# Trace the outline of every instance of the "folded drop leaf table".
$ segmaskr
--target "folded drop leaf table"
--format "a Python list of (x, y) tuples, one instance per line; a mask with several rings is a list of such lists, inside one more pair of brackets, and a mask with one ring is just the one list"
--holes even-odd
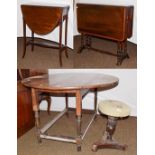
[[(123, 6), (109, 5), (105, 5), (89, 4), (77, 3), (77, 25), (78, 31), (81, 35), (81, 46), (79, 52), (78, 50), (79, 54), (84, 49), (90, 49), (117, 57), (117, 65), (121, 65), (122, 61), (126, 58), (130, 58), (127, 52), (127, 39), (131, 37), (132, 35), (133, 15), (133, 6)], [(103, 39), (108, 39), (117, 43), (117, 51), (118, 52), (114, 53), (107, 51), (100, 50), (99, 48), (92, 47), (92, 42), (90, 38), (95, 37)]]

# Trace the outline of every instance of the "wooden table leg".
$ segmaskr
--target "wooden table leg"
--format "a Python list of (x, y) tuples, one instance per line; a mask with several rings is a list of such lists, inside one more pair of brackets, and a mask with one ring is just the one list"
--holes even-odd
[(117, 45), (117, 64), (118, 66), (121, 65), (121, 51), (122, 53), (121, 48), (121, 42), (118, 42)]
[(36, 91), (33, 87), (31, 90), (32, 98), (32, 102), (33, 110), (35, 114), (35, 119), (36, 133), (39, 144), (41, 142), (40, 133), (40, 122), (39, 113), (39, 109), (37, 95)]
[(65, 97), (66, 109), (67, 109), (66, 116), (69, 117), (68, 108), (68, 94), (66, 92)]
[(84, 38), (84, 34), (81, 34), (81, 45), (77, 53), (81, 53), (82, 51), (85, 47)]
[(66, 17), (65, 30), (65, 54), (68, 59), (67, 46), (67, 36), (68, 24), (68, 14)]
[(26, 53), (26, 24), (24, 18), (23, 21), (23, 53), (22, 58), (24, 58)]
[(62, 21), (60, 21), (59, 28), (59, 59), (60, 65), (62, 68)]
[(76, 110), (77, 124), (77, 139), (76, 137), (77, 145), (77, 151), (81, 151), (81, 140), (82, 142), (81, 135), (81, 107), (82, 99), (81, 94), (79, 89), (76, 93)]
[(97, 109), (97, 89), (98, 88), (94, 89), (94, 111), (98, 110)]
[(32, 42), (31, 47), (31, 51), (34, 51), (34, 32), (32, 30), (31, 35)]
[(96, 152), (98, 149), (107, 148), (117, 149), (124, 150), (126, 149), (127, 145), (124, 145), (120, 144), (112, 137), (116, 127), (117, 122), (117, 118), (113, 117), (108, 117), (107, 125), (106, 127), (106, 131), (105, 131), (103, 136), (102, 139), (94, 143), (92, 147), (92, 151)]
[(129, 59), (130, 58), (127, 51), (127, 40), (125, 40), (123, 44), (123, 47), (125, 58)]
[(123, 60), (127, 58), (129, 59), (129, 56), (127, 52), (127, 40), (120, 42), (117, 43), (117, 65), (121, 65)]
[(97, 89), (98, 88), (94, 89), (94, 111), (96, 114), (94, 120), (97, 118)]
[(87, 35), (86, 34), (85, 43), (85, 48), (89, 49), (90, 47), (91, 49), (92, 43), (91, 36)]

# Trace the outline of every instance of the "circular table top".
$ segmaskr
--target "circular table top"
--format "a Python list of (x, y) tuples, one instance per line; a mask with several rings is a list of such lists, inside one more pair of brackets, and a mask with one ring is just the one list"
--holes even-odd
[(22, 81), (22, 82), (25, 86), (38, 89), (54, 90), (58, 91), (59, 90), (75, 90), (80, 89), (78, 90), (84, 89), (105, 88), (110, 89), (118, 85), (119, 79), (116, 77), (109, 75), (98, 73), (55, 73), (57, 74), (53, 74), (37, 76), (30, 77), (23, 80)]
[(103, 100), (105, 101), (100, 101), (100, 102), (98, 106), (99, 111), (103, 114), (110, 116), (117, 117), (124, 117), (129, 116), (131, 110), (130, 110), (129, 106), (121, 101), (113, 100)]

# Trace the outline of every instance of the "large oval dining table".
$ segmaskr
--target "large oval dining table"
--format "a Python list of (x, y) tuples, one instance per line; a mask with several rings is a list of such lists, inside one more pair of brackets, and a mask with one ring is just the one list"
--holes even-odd
[[(119, 82), (118, 78), (114, 76), (108, 75), (101, 73), (55, 73), (51, 74), (38, 76), (35, 76), (24, 79), (22, 82), (26, 87), (30, 87), (31, 89), (33, 110), (35, 114), (35, 122), (37, 137), (39, 142), (41, 142), (41, 139), (46, 139), (75, 143), (77, 146), (77, 150), (80, 151), (81, 149), (82, 140), (83, 140), (89, 128), (96, 116), (97, 112), (96, 105), (97, 107), (97, 94), (98, 90), (103, 91), (105, 91), (113, 88), (117, 86)], [(38, 92), (65, 94), (68, 96), (71, 94), (75, 96), (76, 100), (76, 104), (75, 109), (77, 124), (77, 135), (76, 137), (54, 136), (47, 135), (46, 132), (52, 125), (66, 113), (67, 113), (69, 109), (67, 103), (65, 109), (58, 114), (51, 120), (46, 124), (45, 124), (43, 128), (40, 128), (39, 108), (39, 104), (37, 100), (37, 96)], [(85, 96), (89, 91), (94, 91), (95, 95), (94, 100), (94, 108), (92, 117), (88, 123), (84, 131), (81, 131), (81, 118), (83, 110), (82, 109), (82, 102), (83, 96)]]

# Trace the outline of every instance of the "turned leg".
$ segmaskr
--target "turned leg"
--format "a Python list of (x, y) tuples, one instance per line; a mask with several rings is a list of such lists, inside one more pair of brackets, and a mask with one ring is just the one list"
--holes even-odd
[(26, 24), (24, 18), (23, 21), (23, 53), (22, 58), (24, 58), (26, 53)]
[(82, 143), (81, 134), (81, 107), (82, 99), (80, 91), (77, 91), (76, 94), (76, 111), (77, 125), (77, 139), (76, 137), (77, 145), (77, 151), (81, 151), (81, 141)]
[(102, 139), (94, 143), (92, 147), (92, 151), (97, 151), (98, 149), (107, 148), (117, 149), (124, 150), (126, 149), (127, 145), (125, 145), (119, 144), (115, 139), (114, 141), (113, 135), (116, 128), (117, 120), (117, 118), (115, 117), (108, 117), (107, 125), (106, 127), (106, 131), (105, 131), (103, 136)]
[(42, 142), (40, 136), (40, 124), (39, 111), (37, 111), (39, 110), (35, 111), (35, 120), (36, 134), (38, 142), (39, 143), (41, 143)]
[(40, 134), (40, 122), (39, 113), (39, 109), (37, 95), (36, 91), (33, 87), (31, 90), (32, 98), (32, 102), (33, 110), (35, 114), (35, 122), (36, 132), (38, 143), (42, 142), (41, 141)]
[(78, 134), (76, 141), (77, 139), (77, 151), (81, 151), (81, 140), (82, 142), (81, 137), (81, 116), (77, 116), (77, 136)]

